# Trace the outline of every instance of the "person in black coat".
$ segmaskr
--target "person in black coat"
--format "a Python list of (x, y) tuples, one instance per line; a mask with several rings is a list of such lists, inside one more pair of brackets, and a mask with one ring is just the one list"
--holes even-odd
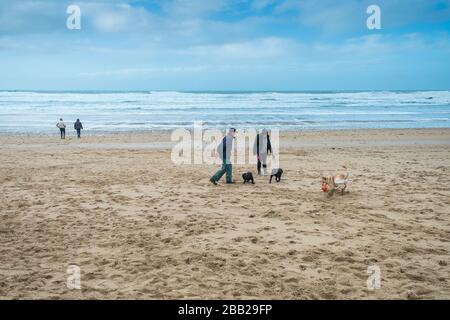
[(80, 138), (81, 132), (81, 131), (83, 128), (82, 124), (78, 118), (74, 124), (74, 128), (77, 132), (77, 137)]
[(272, 149), (269, 134), (267, 130), (263, 129), (259, 135), (258, 133), (255, 139), (253, 150), (253, 154), (257, 156), (257, 167), (258, 175), (261, 175), (261, 165), (264, 170), (264, 175), (267, 175), (267, 155), (272, 153)]

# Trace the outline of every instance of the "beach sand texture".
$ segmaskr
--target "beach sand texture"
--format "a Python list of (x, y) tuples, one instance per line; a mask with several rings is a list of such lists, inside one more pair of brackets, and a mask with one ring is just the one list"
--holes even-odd
[[(212, 185), (207, 181), (219, 166), (197, 165), (175, 166), (170, 160), (169, 138), (167, 134), (123, 134), (104, 136), (87, 136), (79, 141), (73, 138), (62, 143), (57, 136), (0, 136), (0, 299), (40, 299), (96, 298), (153, 299), (211, 298), (226, 299), (425, 299), (450, 298), (450, 129), (424, 129), (420, 130), (382, 130), (287, 133), (281, 136), (281, 166), (284, 170), (283, 181), (269, 185), (266, 177), (257, 177), (254, 185), (243, 185), (240, 174), (249, 170), (256, 171), (252, 165), (234, 165), (235, 185)], [(321, 191), (320, 173), (341, 169), (342, 164), (349, 168), (352, 181), (347, 194), (328, 197)], [(70, 290), (66, 287), (67, 267), (76, 263), (81, 269), (81, 290)], [(381, 269), (381, 289), (370, 291), (367, 287), (367, 267), (374, 263)]]

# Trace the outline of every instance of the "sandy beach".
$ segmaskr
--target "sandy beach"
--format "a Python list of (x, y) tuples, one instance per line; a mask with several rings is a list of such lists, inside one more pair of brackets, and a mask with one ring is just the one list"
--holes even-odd
[[(57, 135), (0, 135), (0, 299), (116, 299), (450, 299), (450, 129), (399, 129), (282, 133), (280, 143), (280, 162), (285, 174), (280, 182), (269, 185), (266, 177), (256, 177), (256, 185), (243, 185), (240, 175), (249, 170), (256, 171), (254, 165), (235, 165), (233, 172), (237, 184), (212, 186), (207, 180), (218, 169), (217, 165), (175, 165), (171, 162), (169, 133), (146, 133), (85, 136), (78, 141), (70, 131), (67, 141), (61, 141)], [(328, 197), (321, 190), (321, 173), (339, 170), (344, 165), (348, 167), (352, 181), (346, 194)], [(75, 264), (81, 268), (81, 290), (69, 290), (66, 285), (68, 266)], [(381, 288), (373, 291), (367, 289), (367, 267), (377, 265), (381, 272)]]

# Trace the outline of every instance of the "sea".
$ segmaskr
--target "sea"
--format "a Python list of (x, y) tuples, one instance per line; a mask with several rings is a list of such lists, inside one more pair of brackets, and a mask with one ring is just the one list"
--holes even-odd
[(96, 91), (64, 92), (0, 91), (0, 133), (9, 134), (14, 133), (44, 134), (57, 132), (56, 123), (62, 117), (70, 129), (76, 119), (80, 119), (87, 133), (93, 134), (100, 133), (172, 130), (178, 128), (192, 129), (194, 121), (203, 123), (204, 128), (223, 129), (233, 127), (240, 129), (252, 128), (256, 129), (275, 128), (286, 131), (390, 128), (450, 128), (450, 91), (380, 91), (334, 92), (330, 91), (316, 92), (170, 92), (166, 91), (124, 92), (102, 92)]

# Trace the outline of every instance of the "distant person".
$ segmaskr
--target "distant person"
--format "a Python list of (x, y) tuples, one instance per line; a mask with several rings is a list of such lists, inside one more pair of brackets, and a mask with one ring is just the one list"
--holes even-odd
[(253, 153), (257, 158), (257, 167), (258, 175), (261, 175), (261, 164), (264, 171), (264, 176), (268, 175), (267, 174), (267, 155), (272, 153), (272, 149), (269, 134), (267, 130), (263, 129), (260, 134), (256, 136), (253, 148)]
[(77, 132), (77, 137), (80, 138), (81, 132), (81, 131), (83, 128), (82, 124), (78, 118), (74, 124), (74, 128)]
[(65, 123), (64, 123), (62, 118), (60, 118), (58, 124), (57, 122), (56, 127), (58, 127), (60, 129), (61, 139), (65, 139), (65, 130), (66, 126)]
[(216, 185), (223, 175), (226, 173), (226, 184), (233, 184), (232, 176), (231, 152), (233, 141), (237, 132), (235, 128), (231, 128), (226, 136), (222, 140), (217, 148), (217, 152), (223, 161), (221, 169), (216, 172), (212, 178), (211, 176), (210, 182)]

